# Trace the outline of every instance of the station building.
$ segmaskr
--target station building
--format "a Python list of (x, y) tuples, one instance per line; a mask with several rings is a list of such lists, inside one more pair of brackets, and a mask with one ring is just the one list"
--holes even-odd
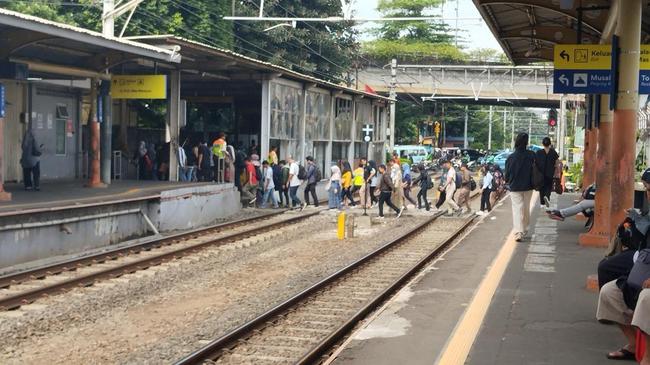
[[(0, 9), (0, 90), (4, 100), (0, 114), (0, 254), (0, 268), (50, 257), (101, 248), (135, 237), (178, 229), (193, 229), (240, 210), (239, 193), (232, 183), (178, 183), (178, 147), (213, 141), (218, 132), (226, 132), (229, 144), (247, 148), (254, 143), (263, 159), (274, 145), (281, 160), (291, 156), (302, 164), (307, 156), (313, 155), (327, 178), (332, 164), (346, 160), (352, 163), (363, 156), (382, 161), (392, 137), (388, 120), (389, 99), (322, 80), (229, 51), (174, 36), (148, 36), (130, 39), (107, 37), (99, 33), (11, 11)], [(29, 128), (43, 151), (40, 160), (42, 192), (23, 192), (21, 158), (23, 137)], [(162, 181), (143, 181), (134, 162), (135, 154), (141, 141), (155, 149), (168, 170)], [(369, 144), (363, 137), (371, 129)]]

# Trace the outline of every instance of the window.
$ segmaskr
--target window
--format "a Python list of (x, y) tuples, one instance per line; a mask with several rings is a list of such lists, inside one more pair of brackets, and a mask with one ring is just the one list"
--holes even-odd
[(62, 119), (57, 119), (56, 122), (56, 131), (55, 129), (56, 135), (56, 155), (66, 155), (66, 120)]
[(352, 108), (352, 101), (348, 99), (340, 98), (336, 98), (335, 118), (335, 122), (334, 133), (333, 139), (337, 141), (351, 141)]

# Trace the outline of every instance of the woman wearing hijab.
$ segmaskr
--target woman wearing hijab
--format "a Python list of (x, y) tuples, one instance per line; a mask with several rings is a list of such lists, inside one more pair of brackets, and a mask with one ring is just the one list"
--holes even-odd
[(392, 196), (392, 203), (401, 208), (405, 207), (404, 200), (404, 190), (402, 186), (402, 172), (400, 166), (396, 163), (391, 163), (391, 176), (395, 189)]
[(410, 196), (412, 183), (411, 171), (410, 167), (407, 163), (403, 163), (402, 166), (403, 173), (402, 180), (402, 184), (404, 193), (404, 197), (412, 204), (416, 207), (417, 205), (413, 197)]
[(530, 217), (530, 203), (533, 192), (533, 185), (532, 170), (534, 167), (535, 153), (527, 149), (529, 135), (525, 133), (521, 133), (516, 137), (515, 144), (515, 151), (507, 158), (505, 169), (505, 179), (511, 193), (513, 217), (513, 227), (515, 234), (515, 239), (518, 243), (527, 235)]
[(341, 191), (341, 172), (338, 166), (334, 165), (335, 166), (331, 166), (331, 176), (328, 183), (326, 188), (328, 192), (328, 203), (329, 209), (340, 209), (341, 205), (341, 201), (340, 197)]
[(352, 182), (353, 179), (352, 176), (351, 166), (349, 162), (345, 161), (343, 164), (343, 170), (341, 178), (341, 183), (342, 187), (341, 194), (341, 201), (347, 206), (346, 196), (349, 201), (350, 201), (350, 205), (354, 207), (356, 204), (353, 197), (352, 192), (353, 185)]

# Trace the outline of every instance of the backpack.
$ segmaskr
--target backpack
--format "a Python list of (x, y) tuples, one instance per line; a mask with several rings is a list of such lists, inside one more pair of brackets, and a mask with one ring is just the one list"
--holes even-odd
[(317, 166), (315, 166), (314, 177), (315, 177), (315, 181), (317, 182), (321, 180), (322, 180), (322, 174), (320, 168)]
[(477, 187), (477, 185), (476, 181), (472, 178), (470, 178), (469, 187), (470, 187), (470, 191), (474, 191)]
[(258, 183), (262, 181), (262, 175), (260, 167), (255, 166), (256, 180), (257, 178)]
[(616, 238), (620, 240), (621, 244), (629, 249), (638, 250), (646, 248), (646, 238), (637, 228), (635, 223), (633, 219), (626, 217), (623, 222), (617, 227), (616, 234)]
[(462, 183), (462, 175), (457, 172), (456, 171), (455, 180), (455, 184), (457, 189), (461, 187)]
[(427, 174), (426, 181), (426, 188), (429, 189), (433, 188), (434, 186), (433, 180), (432, 180), (431, 176)]
[(276, 187), (280, 187), (282, 184), (282, 170), (278, 165), (274, 165), (272, 166), (273, 176), (273, 182)]
[(306, 170), (304, 166), (303, 165), (299, 165), (298, 179), (303, 180), (307, 179), (306, 178)]

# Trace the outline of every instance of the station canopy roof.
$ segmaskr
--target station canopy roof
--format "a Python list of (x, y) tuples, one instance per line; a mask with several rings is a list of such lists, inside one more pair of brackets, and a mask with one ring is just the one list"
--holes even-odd
[[(613, 0), (520, 0), (516, 1), (498, 0), (473, 0), (481, 15), (502, 47), (507, 56), (516, 64), (553, 61), (553, 45), (558, 44), (577, 44), (578, 20), (582, 12), (582, 43), (589, 44), (598, 44), (608, 25), (608, 19)], [(642, 41), (646, 43), (650, 28), (650, 16), (645, 5), (642, 24)]]
[[(101, 72), (125, 62), (141, 59), (171, 63), (177, 63), (181, 61), (181, 57), (177, 50), (160, 48), (115, 37), (107, 37), (100, 33), (0, 8), (0, 60), (7, 60), (26, 63), (32, 68), (51, 69), (52, 65), (60, 68), (68, 66), (70, 71), (75, 69)], [(78, 76), (89, 76), (82, 73)]]
[(303, 74), (275, 64), (259, 60), (225, 49), (216, 47), (195, 41), (171, 35), (153, 35), (151, 36), (132, 37), (128, 39), (140, 42), (147, 43), (162, 48), (167, 48), (179, 46), (183, 57), (180, 67), (185, 73), (183, 80), (214, 79), (224, 81), (243, 81), (260, 80), (264, 77), (281, 77), (291, 80), (312, 84), (317, 87), (345, 92), (349, 94), (368, 97), (373, 99), (390, 100), (389, 98), (348, 87)]

